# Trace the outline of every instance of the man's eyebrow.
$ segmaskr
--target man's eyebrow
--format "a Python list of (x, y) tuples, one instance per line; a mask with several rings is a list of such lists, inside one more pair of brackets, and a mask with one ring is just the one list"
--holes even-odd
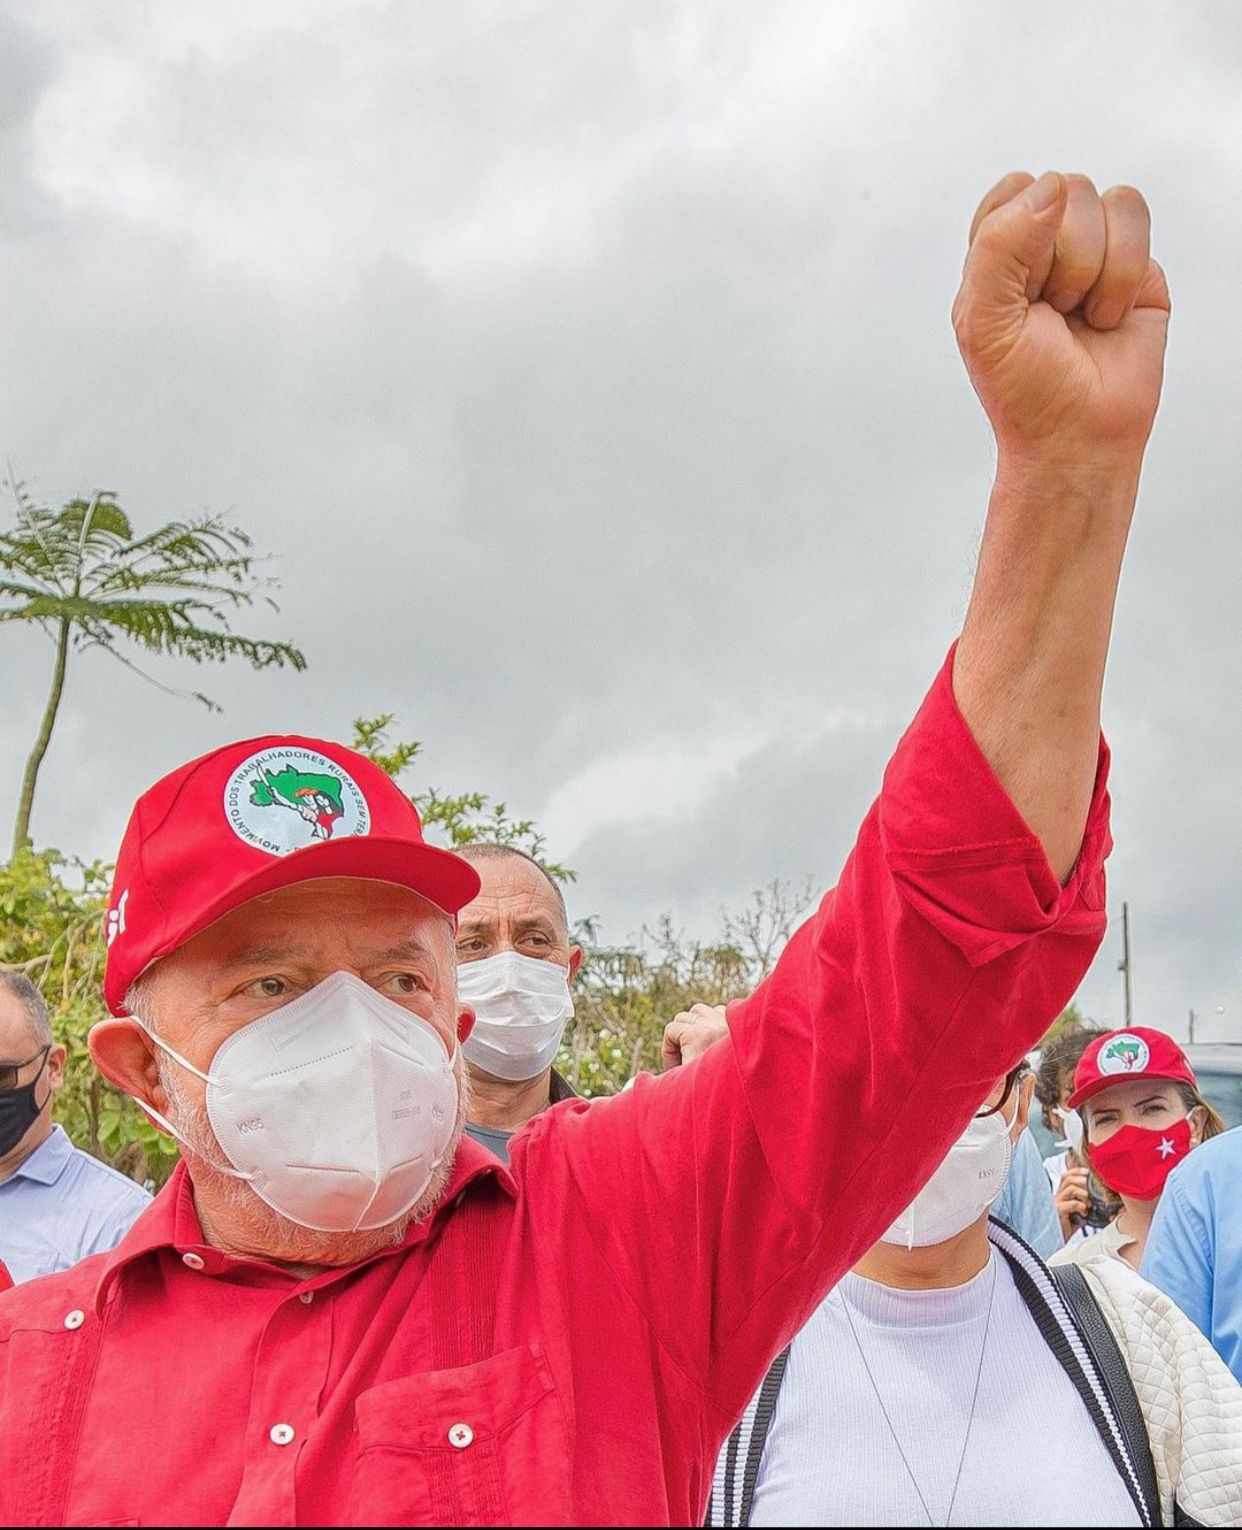
[(396, 943), (384, 949), (368, 953), (370, 959), (379, 961), (409, 959), (425, 959), (434, 960), (434, 953), (422, 942), (413, 938)]
[(228, 952), (225, 959), (228, 963), (243, 966), (277, 966), (291, 961), (295, 962), (304, 958), (308, 948), (285, 944), (281, 945), (259, 942), (250, 942), (237, 946)]
[(514, 920), (514, 927), (518, 929), (545, 928), (555, 930), (557, 926), (557, 922), (551, 914), (540, 911)]
[(459, 937), (463, 932), (470, 932), (490, 930), (494, 924), (494, 920), (486, 916), (478, 916), (465, 920), (459, 921), (458, 930)]

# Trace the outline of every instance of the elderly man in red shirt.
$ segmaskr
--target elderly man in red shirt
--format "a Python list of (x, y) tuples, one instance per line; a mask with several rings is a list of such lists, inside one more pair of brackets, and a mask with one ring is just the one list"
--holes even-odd
[(176, 772), (140, 799), (123, 844), (109, 919), (108, 1019), (91, 1036), (98, 1067), (182, 1141), (180, 1167), (119, 1248), (0, 1298), (0, 1521), (51, 1524), (656, 1524), (700, 1521), (717, 1450), (776, 1352), (910, 1200), (991, 1086), (1033, 1043), (1073, 992), (1103, 933), (1107, 803), (1097, 718), (1116, 584), (1161, 380), (1168, 300), (1138, 193), (1054, 175), (1006, 177), (977, 214), (954, 319), (961, 347), (998, 439), (998, 468), (973, 596), (960, 641), (898, 749), (841, 877), (761, 989), (730, 1011), (730, 1037), (700, 1061), (604, 1102), (553, 1106), (515, 1138), (509, 1168), (463, 1137), (462, 1039), (472, 1017), (455, 999), (452, 918), (478, 888), (472, 867), (423, 843), (413, 809), (370, 763), (329, 742), (271, 737), (223, 749)]

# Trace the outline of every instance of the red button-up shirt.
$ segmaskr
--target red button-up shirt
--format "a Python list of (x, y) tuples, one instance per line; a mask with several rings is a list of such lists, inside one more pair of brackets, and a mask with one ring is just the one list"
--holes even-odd
[(838, 886), (792, 940), (771, 978), (729, 1012), (730, 1037), (698, 1062), (606, 1101), (558, 1104), (513, 1138), (511, 1171), (465, 1141), (444, 1204), (398, 1247), (351, 1268), (304, 1279), (279, 1268), (232, 1258), (204, 1244), (187, 1175), (180, 1169), (117, 1250), (0, 1297), (0, 1520), (7, 1524), (698, 1524), (718, 1449), (776, 1352), (907, 1203), (990, 1089), (1068, 1001), (1104, 931), (1102, 862), (1108, 838), (1103, 760), (1079, 866), (1064, 889), (984, 760), (954, 705), (947, 667), (898, 750)]

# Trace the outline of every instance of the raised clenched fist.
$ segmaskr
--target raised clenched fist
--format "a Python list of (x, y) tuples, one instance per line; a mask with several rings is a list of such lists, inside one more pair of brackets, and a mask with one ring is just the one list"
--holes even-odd
[(1077, 463), (1141, 456), (1159, 402), (1170, 301), (1162, 269), (1149, 257), (1150, 215), (1140, 192), (1119, 186), (1100, 194), (1085, 176), (1046, 174), (1037, 179), (1020, 172), (1006, 176), (985, 196), (974, 218), (961, 286), (952, 311), (955, 331), (971, 380), (990, 418), (1002, 457), (1049, 459)]

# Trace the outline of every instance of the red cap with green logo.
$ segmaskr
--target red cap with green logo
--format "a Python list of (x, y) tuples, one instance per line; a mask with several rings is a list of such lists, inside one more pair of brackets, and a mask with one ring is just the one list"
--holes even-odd
[(1181, 1082), (1197, 1087), (1195, 1075), (1181, 1048), (1165, 1033), (1148, 1027), (1133, 1027), (1107, 1033), (1091, 1043), (1081, 1056), (1075, 1072), (1073, 1091), (1068, 1102), (1069, 1108), (1077, 1109), (1087, 1100), (1118, 1083), (1134, 1078), (1160, 1079)]
[(111, 1013), (125, 1014), (124, 996), (144, 970), (229, 912), (252, 899), (300, 881), (329, 877), (349, 877), (389, 882), (409, 888), (452, 917), (478, 894), (479, 878), (472, 865), (448, 851), (425, 844), (417, 810), (392, 779), (373, 761), (334, 742), (278, 735), (231, 744), (177, 769), (146, 792), (134, 807), (119, 854), (106, 924), (107, 958), (104, 992)]

